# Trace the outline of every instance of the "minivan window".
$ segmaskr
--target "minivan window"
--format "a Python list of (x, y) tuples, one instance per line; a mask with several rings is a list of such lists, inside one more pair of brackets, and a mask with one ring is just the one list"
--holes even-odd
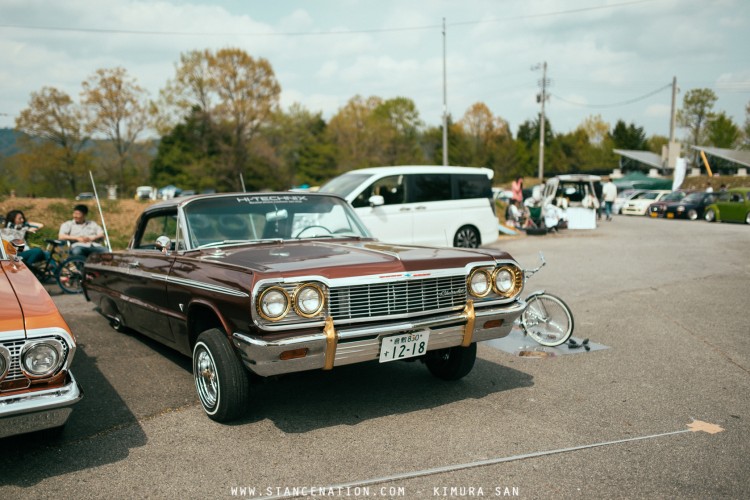
[(384, 205), (391, 205), (405, 203), (405, 188), (403, 175), (396, 176), (390, 176), (379, 179), (368, 186), (355, 198), (352, 201), (352, 206), (356, 208), (360, 207), (369, 206), (369, 198), (374, 195), (379, 195), (383, 197), (384, 201)]
[(451, 178), (450, 174), (418, 174), (411, 176), (413, 189), (409, 201), (414, 203), (447, 200), (452, 199), (451, 188)]
[(489, 178), (484, 175), (476, 175), (456, 174), (454, 176), (456, 184), (456, 199), (470, 199), (486, 197), (491, 198), (491, 184)]

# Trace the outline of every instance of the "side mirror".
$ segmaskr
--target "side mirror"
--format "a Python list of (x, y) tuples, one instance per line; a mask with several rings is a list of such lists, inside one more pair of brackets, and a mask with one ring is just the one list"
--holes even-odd
[(369, 203), (371, 207), (380, 206), (384, 205), (384, 197), (380, 195), (372, 195), (368, 200)]
[(167, 255), (168, 256), (171, 245), (171, 239), (167, 236), (161, 236), (156, 239), (155, 245), (156, 249)]

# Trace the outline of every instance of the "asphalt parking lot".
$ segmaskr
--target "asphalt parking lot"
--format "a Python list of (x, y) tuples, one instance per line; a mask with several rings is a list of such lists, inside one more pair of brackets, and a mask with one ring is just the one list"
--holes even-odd
[(53, 295), (80, 343), (72, 369), (86, 393), (59, 440), (42, 434), (0, 439), (0, 498), (249, 498), (294, 496), (368, 498), (450, 498), (473, 497), (571, 498), (745, 498), (750, 488), (750, 331), (746, 314), (750, 292), (750, 229), (745, 225), (619, 217), (595, 230), (501, 239), (496, 245), (508, 250), (524, 267), (535, 267), (540, 249), (549, 264), (526, 284), (526, 292), (543, 288), (564, 298), (574, 312), (577, 336), (608, 348), (543, 358), (521, 357), (483, 343), (473, 372), (458, 383), (433, 379), (421, 363), (364, 364), (270, 379), (253, 387), (255, 406), (248, 417), (231, 425), (217, 424), (205, 417), (195, 396), (189, 360), (138, 335), (117, 333), (81, 296)]

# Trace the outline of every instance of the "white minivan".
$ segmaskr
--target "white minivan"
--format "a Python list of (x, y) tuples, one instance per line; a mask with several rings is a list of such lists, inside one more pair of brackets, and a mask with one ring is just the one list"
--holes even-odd
[(320, 192), (337, 194), (349, 202), (375, 237), (384, 242), (436, 246), (476, 247), (495, 242), (498, 237), (498, 220), (494, 212), (494, 203), (491, 185), (493, 171), (486, 168), (435, 166), (393, 166), (352, 170), (333, 179), (320, 188)]

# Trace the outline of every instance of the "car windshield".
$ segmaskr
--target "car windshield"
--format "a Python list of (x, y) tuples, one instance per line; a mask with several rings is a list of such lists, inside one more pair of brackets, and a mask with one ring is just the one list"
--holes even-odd
[(348, 204), (342, 200), (335, 197), (312, 195), (290, 194), (245, 194), (197, 199), (187, 203), (184, 208), (188, 236), (191, 248), (207, 247), (243, 243), (252, 243), (273, 240), (293, 240), (317, 238), (370, 238), (369, 233)]
[(703, 193), (694, 193), (687, 195), (682, 201), (685, 203), (697, 203), (701, 202), (703, 198), (706, 195)]
[(682, 191), (675, 191), (670, 193), (663, 197), (661, 201), (679, 201), (683, 199), (686, 195), (686, 193)]
[(335, 178), (325, 184), (320, 188), (319, 192), (336, 194), (345, 198), (356, 188), (362, 184), (365, 180), (372, 176), (372, 174), (360, 173), (348, 173)]
[(633, 200), (652, 200), (656, 199), (659, 194), (658, 192), (652, 191), (648, 191), (639, 194), (634, 197)]

